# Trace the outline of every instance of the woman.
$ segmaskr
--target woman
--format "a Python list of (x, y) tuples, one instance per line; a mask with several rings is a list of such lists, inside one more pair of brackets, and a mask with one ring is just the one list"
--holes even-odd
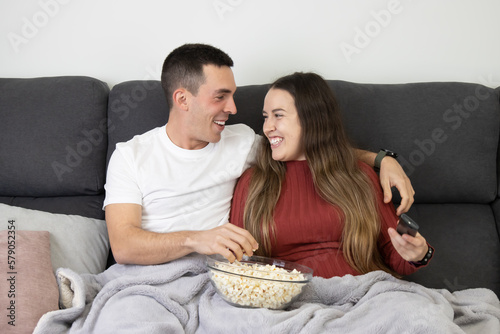
[(313, 73), (296, 73), (279, 79), (272, 85), (265, 98), (263, 114), (264, 118), (263, 132), (267, 140), (262, 140), (256, 164), (244, 173), (236, 186), (232, 204), (231, 223), (249, 230), (259, 243), (260, 247), (256, 254), (298, 262), (313, 268), (316, 276), (329, 277), (351, 274), (356, 275), (382, 269), (396, 276), (411, 274), (430, 259), (433, 251), (421, 234), (400, 236), (395, 230), (398, 219), (392, 204), (385, 204), (377, 175), (369, 166), (357, 160), (355, 152), (346, 135), (334, 95), (323, 78)]

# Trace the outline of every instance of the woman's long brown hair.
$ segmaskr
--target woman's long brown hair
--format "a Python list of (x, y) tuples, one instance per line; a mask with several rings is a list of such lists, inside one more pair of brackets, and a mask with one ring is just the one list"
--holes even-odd
[[(376, 270), (383, 270), (397, 276), (384, 262), (377, 246), (377, 242), (380, 231), (380, 225), (375, 193), (371, 182), (366, 174), (360, 170), (355, 152), (344, 129), (336, 100), (329, 86), (321, 76), (313, 73), (295, 73), (279, 79), (271, 85), (270, 89), (279, 89), (288, 92), (294, 99), (302, 131), (301, 140), (316, 190), (321, 197), (332, 205), (338, 206), (343, 214), (340, 220), (344, 222), (341, 245), (344, 256), (349, 265), (361, 274)], [(274, 209), (281, 192), (281, 187), (286, 171), (286, 163), (272, 160), (272, 153), (268, 140), (262, 140), (250, 182), (247, 200), (244, 211), (244, 227), (251, 232), (261, 246), (257, 254), (271, 256), (272, 240), (275, 235)]]

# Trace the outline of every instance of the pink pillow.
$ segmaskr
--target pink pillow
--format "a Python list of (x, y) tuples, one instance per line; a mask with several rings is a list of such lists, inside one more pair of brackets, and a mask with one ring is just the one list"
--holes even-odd
[(7, 224), (7, 230), (0, 231), (0, 311), (0, 333), (32, 333), (40, 317), (47, 312), (59, 309), (59, 292), (51, 261), (50, 244), (50, 234), (46, 231), (23, 231), (14, 229), (15, 225), (6, 221), (2, 224)]

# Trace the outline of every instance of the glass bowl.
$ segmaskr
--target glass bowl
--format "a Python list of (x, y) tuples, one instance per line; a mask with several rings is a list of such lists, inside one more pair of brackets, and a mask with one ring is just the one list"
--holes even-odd
[(288, 261), (258, 256), (244, 256), (242, 260), (231, 263), (219, 254), (207, 256), (206, 261), (211, 281), (216, 291), (225, 301), (234, 306), (252, 308), (284, 309), (294, 302), (312, 278), (313, 270), (309, 267)]

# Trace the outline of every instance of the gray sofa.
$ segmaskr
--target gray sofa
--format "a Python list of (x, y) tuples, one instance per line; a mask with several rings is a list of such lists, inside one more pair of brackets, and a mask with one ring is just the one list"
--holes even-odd
[[(406, 278), (431, 288), (445, 288), (452, 291), (476, 287), (490, 288), (500, 296), (500, 242), (499, 157), (498, 150), (500, 122), (499, 88), (493, 89), (476, 84), (444, 82), (399, 84), (362, 84), (339, 81), (329, 81), (341, 107), (349, 134), (359, 147), (375, 151), (388, 148), (399, 153), (399, 160), (409, 176), (416, 191), (415, 202), (408, 214), (421, 225), (421, 232), (437, 250), (430, 266)], [(106, 164), (116, 144), (167, 122), (168, 110), (159, 81), (131, 81), (118, 84), (110, 90), (107, 84), (94, 78), (68, 76), (30, 79), (0, 78), (0, 203), (47, 212), (103, 219), (102, 203), (104, 195)], [(229, 119), (231, 123), (244, 122), (260, 133), (262, 101), (267, 89), (266, 85), (240, 86), (235, 96), (238, 113)], [(393, 202), (398, 203), (399, 197), (395, 190)]]

